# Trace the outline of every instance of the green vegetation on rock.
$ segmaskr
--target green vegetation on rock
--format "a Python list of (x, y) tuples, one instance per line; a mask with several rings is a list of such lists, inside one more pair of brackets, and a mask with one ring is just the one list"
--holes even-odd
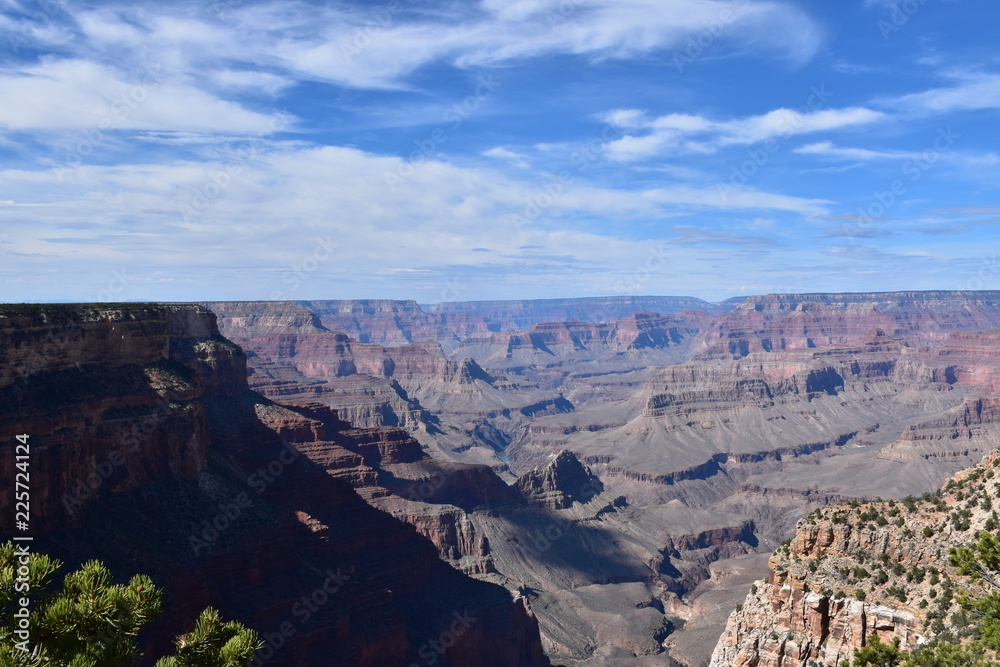
[[(136, 575), (126, 584), (114, 584), (111, 572), (99, 561), (88, 561), (79, 570), (65, 575), (60, 589), (53, 578), (61, 563), (42, 554), (24, 553), (11, 541), (0, 546), (0, 667), (124, 667), (135, 664), (140, 657), (135, 639), (142, 628), (160, 613), (161, 592), (147, 575)], [(242, 667), (248, 664), (261, 644), (255, 633), (237, 622), (223, 622), (218, 612), (208, 607), (198, 618), (192, 631), (176, 639), (176, 655), (159, 659), (156, 667)], [(21, 598), (30, 598), (30, 613), (23, 617)], [(27, 639), (22, 641), (17, 631), (27, 629)]]

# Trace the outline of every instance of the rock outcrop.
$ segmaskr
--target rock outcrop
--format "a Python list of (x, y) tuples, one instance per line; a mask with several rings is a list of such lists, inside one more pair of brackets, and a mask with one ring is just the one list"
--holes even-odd
[(733, 612), (713, 655), (711, 667), (756, 666), (837, 667), (876, 635), (886, 644), (897, 637), (905, 654), (916, 651), (946, 630), (963, 637), (955, 598), (960, 589), (978, 590), (967, 579), (959, 577), (948, 562), (949, 549), (970, 543), (979, 531), (996, 525), (994, 502), (1000, 501), (1000, 491), (991, 480), (997, 475), (997, 454), (990, 454), (980, 465), (955, 475), (940, 492), (898, 502), (884, 501), (835, 505), (815, 512), (800, 522), (794, 538), (772, 555), (768, 580), (756, 582), (744, 602)]
[(345, 333), (360, 342), (394, 346), (432, 340), (448, 348), (469, 337), (481, 336), (500, 329), (496, 323), (474, 313), (425, 311), (414, 301), (374, 300), (329, 300), (296, 302), (318, 315), (327, 328)]
[(688, 311), (674, 315), (662, 315), (654, 313), (639, 313), (611, 322), (595, 322), (569, 321), (535, 323), (525, 330), (494, 333), (487, 337), (467, 339), (453, 353), (471, 356), (489, 368), (515, 370), (519, 372), (526, 367), (542, 367), (569, 363), (603, 360), (617, 356), (637, 357), (646, 356), (663, 365), (684, 360), (700, 329), (709, 324), (713, 318), (706, 311)]
[(597, 494), (603, 491), (603, 484), (577, 458), (571, 451), (563, 450), (544, 468), (526, 473), (517, 480), (515, 486), (524, 498), (531, 502), (536, 502), (552, 509), (565, 509), (577, 501), (588, 502)]
[[(156, 479), (194, 480), (206, 469), (209, 438), (205, 396), (212, 391), (228, 396), (241, 384), (245, 392), (246, 367), (242, 351), (219, 335), (210, 311), (186, 306), (113, 305), (0, 306), (0, 422), (3, 435), (28, 434), (35, 449), (47, 452), (33, 460), (33, 476), (44, 483), (32, 485), (33, 527), (46, 531), (81, 517), (89, 500), (103, 491), (128, 492)], [(0, 450), (0, 463), (13, 470), (13, 446)], [(0, 499), (5, 521), (13, 515), (9, 505), (13, 498), (5, 494)]]

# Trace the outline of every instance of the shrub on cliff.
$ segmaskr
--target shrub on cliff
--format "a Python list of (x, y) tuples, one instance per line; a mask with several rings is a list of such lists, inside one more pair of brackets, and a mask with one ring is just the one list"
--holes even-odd
[[(65, 576), (59, 590), (52, 577), (62, 564), (46, 555), (31, 553), (23, 546), (8, 542), (0, 547), (0, 667), (124, 667), (135, 663), (139, 657), (136, 638), (142, 627), (159, 614), (161, 592), (146, 575), (137, 575), (126, 584), (114, 584), (110, 571), (100, 561), (89, 561), (78, 570)], [(216, 610), (208, 608), (197, 618), (193, 631), (176, 639), (177, 655), (159, 660), (156, 667), (244, 667), (261, 645), (255, 633), (236, 622), (223, 623)]]

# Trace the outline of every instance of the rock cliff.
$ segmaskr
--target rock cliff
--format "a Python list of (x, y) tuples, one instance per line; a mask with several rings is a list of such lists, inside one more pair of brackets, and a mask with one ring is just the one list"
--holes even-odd
[(296, 302), (318, 315), (327, 328), (345, 333), (360, 342), (393, 346), (431, 340), (449, 348), (466, 338), (483, 335), (499, 330), (498, 325), (477, 314), (461, 312), (425, 312), (415, 301), (371, 300), (325, 300)]
[[(36, 549), (53, 554), (72, 566), (93, 557), (106, 561), (116, 574), (149, 573), (166, 591), (163, 615), (143, 638), (147, 656), (163, 651), (166, 638), (186, 628), (184, 624), (208, 603), (259, 631), (267, 642), (257, 661), (275, 665), (412, 665), (546, 665), (535, 619), (500, 586), (470, 579), (439, 559), (437, 548), (408, 525), (367, 504), (351, 487), (373, 477), (378, 466), (403, 465), (423, 455), (406, 433), (390, 429), (352, 429), (322, 405), (308, 404), (294, 409), (276, 404), (247, 389), (244, 352), (219, 334), (214, 315), (200, 306), (116, 305), (0, 306), (0, 467), (13, 469), (14, 433), (29, 433), (32, 447), (32, 526)], [(0, 500), (5, 532), (13, 515), (6, 495)], [(348, 478), (338, 478), (337, 469), (348, 469)]]
[[(41, 307), (0, 305), (0, 433), (7, 437), (22, 433), (30, 435), (34, 446), (48, 454), (36, 458), (31, 469), (42, 484), (33, 485), (32, 514), (35, 527), (45, 531), (81, 516), (91, 498), (107, 489), (118, 493), (133, 490), (154, 479), (194, 480), (207, 465), (208, 425), (206, 415), (206, 390), (228, 395), (245, 382), (246, 368), (241, 350), (214, 331), (214, 317), (207, 310), (180, 306), (61, 305)], [(0, 454), (5, 469), (13, 469), (12, 447), (5, 447)], [(0, 500), (6, 522), (13, 514), (7, 505), (12, 499), (5, 494)]]

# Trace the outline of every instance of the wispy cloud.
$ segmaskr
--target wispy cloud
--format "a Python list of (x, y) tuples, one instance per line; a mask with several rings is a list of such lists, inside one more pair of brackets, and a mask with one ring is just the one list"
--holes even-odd
[[(233, 62), (264, 71), (275, 68), (285, 71), (277, 74), (361, 88), (397, 88), (409, 85), (403, 79), (419, 68), (434, 62), (447, 62), (460, 67), (477, 67), (554, 54), (585, 55), (601, 59), (624, 59), (676, 48), (713, 21), (734, 12), (730, 0), (536, 0), (508, 3), (490, 1), (453, 7), (450, 15), (427, 8), (408, 7), (405, 3), (354, 7), (340, 4), (321, 7), (301, 1), (272, 2), (202, 5), (182, 19), (169, 5), (113, 3), (74, 12), (73, 20), (89, 51), (128, 49), (138, 53), (157, 52), (169, 61), (164, 65), (193, 73), (232, 68)], [(777, 54), (800, 63), (810, 58), (822, 44), (822, 29), (807, 14), (789, 4), (764, 0), (735, 13), (725, 30), (724, 41), (736, 47)], [(72, 34), (67, 26), (58, 40), (73, 49)], [(259, 80), (256, 85), (273, 88), (278, 80)], [(212, 11), (212, 6), (225, 8), (224, 17)]]
[(995, 215), (1000, 215), (1000, 206), (972, 206), (968, 207), (954, 207), (929, 209), (927, 212), (933, 214), (944, 214), (964, 216)]
[(945, 77), (954, 83), (950, 86), (934, 88), (922, 92), (905, 95), (885, 101), (887, 105), (895, 108), (904, 115), (917, 115), (942, 114), (951, 112), (990, 109), (1000, 109), (1000, 74), (974, 71), (963, 71), (953, 70), (945, 73)]
[(635, 161), (658, 156), (676, 154), (713, 152), (724, 146), (752, 144), (770, 139), (867, 125), (883, 119), (884, 113), (865, 108), (851, 108), (804, 111), (781, 108), (760, 115), (721, 121), (688, 114), (670, 114), (650, 119), (641, 112), (633, 109), (611, 111), (604, 116), (605, 121), (627, 130), (646, 130), (646, 134), (630, 134), (610, 144), (609, 153), (613, 159), (624, 162)]
[(483, 152), (483, 156), (504, 160), (516, 167), (520, 169), (526, 169), (531, 166), (525, 155), (508, 149), (504, 147), (495, 147)]
[(839, 147), (828, 141), (823, 141), (795, 148), (794, 152), (799, 154), (812, 155), (862, 161), (890, 159), (911, 159), (919, 157), (919, 153), (907, 151), (879, 151), (868, 149), (845, 147)]

